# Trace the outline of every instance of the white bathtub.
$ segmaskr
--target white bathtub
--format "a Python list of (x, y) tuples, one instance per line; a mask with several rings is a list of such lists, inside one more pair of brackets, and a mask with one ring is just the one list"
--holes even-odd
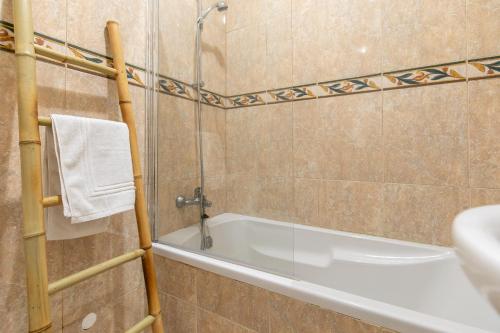
[[(185, 249), (198, 249), (200, 242), (199, 228), (192, 226), (161, 237), (154, 245), (155, 253), (219, 274), (277, 292), (335, 311), (350, 315), (368, 322), (406, 333), (440, 332), (461, 333), (500, 332), (500, 317), (480, 295), (466, 278), (452, 249), (329, 230), (227, 213), (211, 218), (208, 223), (215, 245), (204, 256)], [(214, 258), (224, 256), (227, 260)], [(237, 262), (257, 267), (252, 268)], [(268, 273), (272, 270), (280, 274)]]

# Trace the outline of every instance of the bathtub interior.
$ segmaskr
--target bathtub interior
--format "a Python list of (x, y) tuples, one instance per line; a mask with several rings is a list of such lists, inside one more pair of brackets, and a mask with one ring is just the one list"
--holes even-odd
[(185, 228), (163, 236), (158, 239), (159, 242), (192, 251), (219, 258), (272, 273), (290, 277), (294, 275), (294, 228), (292, 224), (278, 222), (272, 223), (259, 222), (234, 214), (222, 214), (208, 220), (210, 235), (213, 240), (213, 245), (209, 250), (200, 251), (200, 242), (201, 238), (198, 224)]
[[(209, 220), (210, 231), (214, 241), (214, 246), (204, 254), (274, 273), (291, 277), (295, 279), (364, 297), (492, 332), (500, 332), (500, 318), (493, 308), (475, 289), (464, 274), (452, 249), (354, 234), (298, 225), (291, 228), (289, 223), (280, 222), (225, 213)], [(160, 237), (159, 242), (193, 251), (198, 250), (200, 239), (198, 227), (194, 225)]]

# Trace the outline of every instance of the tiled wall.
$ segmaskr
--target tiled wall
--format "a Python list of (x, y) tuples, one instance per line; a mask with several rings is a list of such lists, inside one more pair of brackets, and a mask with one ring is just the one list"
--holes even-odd
[(500, 41), (492, 37), (500, 30), (500, 0), (373, 0), (320, 1), (288, 0), (230, 0), (227, 21), (227, 95), (226, 126), (226, 210), (342, 230), (433, 244), (451, 245), (451, 223), (454, 216), (467, 207), (494, 202), (500, 197), (500, 152), (498, 147), (500, 110)]
[[(16, 93), (15, 59), (13, 53), (5, 51), (12, 42), (12, 30), (6, 22), (0, 29), (0, 92), (0, 173), (3, 177), (0, 199), (0, 315), (2, 332), (27, 332), (27, 316), (20, 198), (21, 194)], [(145, 57), (145, 33), (146, 1), (109, 1), (99, 0), (77, 1), (40, 1), (32, 1), (35, 31), (50, 35), (50, 39), (38, 38), (37, 43), (51, 42), (50, 46), (65, 48), (74, 54), (66, 44), (73, 44), (104, 55), (108, 53), (105, 41), (105, 24), (107, 19), (117, 19), (120, 23), (127, 61), (139, 67), (144, 67)], [(52, 298), (53, 309), (52, 313), (54, 332), (80, 332), (81, 319), (89, 312), (97, 313), (97, 323), (89, 332), (122, 332), (144, 317), (145, 309), (141, 263), (136, 260), (62, 292)], [(38, 61), (37, 74), (40, 114), (61, 113), (120, 120), (115, 82), (62, 66)], [(49, 282), (136, 248), (138, 244), (134, 212), (124, 214), (113, 216), (108, 232), (90, 237), (74, 240), (48, 242)], [(138, 80), (131, 87), (132, 99), (138, 125), (140, 143), (144, 142), (145, 93)], [(12, 23), (12, 0), (2, 0), (0, 4), (0, 20)], [(101, 56), (94, 59), (97, 63), (106, 59)]]
[(246, 333), (257, 332), (261, 333), (294, 332), (327, 333), (395, 333), (391, 330), (366, 323), (350, 317), (337, 313), (241, 282), (155, 255), (159, 276), (163, 277), (159, 282), (160, 295), (162, 302), (162, 311), (165, 315), (166, 332), (185, 333), (197, 332), (202, 333), (227, 333), (231, 332)]

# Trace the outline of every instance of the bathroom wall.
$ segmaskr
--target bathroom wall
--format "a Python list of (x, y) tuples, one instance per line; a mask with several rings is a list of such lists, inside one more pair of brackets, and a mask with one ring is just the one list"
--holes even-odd
[[(27, 332), (27, 313), (22, 233), (21, 188), (18, 136), (15, 61), (12, 51), (12, 0), (1, 0), (0, 5), (0, 92), (0, 173), (3, 179), (0, 201), (0, 303), (1, 332)], [(103, 55), (108, 54), (104, 27), (107, 19), (115, 19), (120, 22), (126, 60), (137, 67), (130, 67), (132, 100), (138, 125), (140, 148), (144, 151), (145, 94), (141, 83), (144, 79), (146, 1), (97, 0), (79, 1), (54, 1), (41, 0), (33, 2), (34, 29), (48, 36), (38, 36), (36, 43), (99, 62), (106, 62)], [(80, 332), (81, 319), (90, 311), (98, 314), (97, 324), (87, 332), (122, 332), (144, 317), (145, 311), (141, 262), (134, 261), (60, 293), (52, 298), (54, 332)], [(37, 61), (37, 72), (40, 114), (63, 113), (118, 120), (120, 116), (114, 81), (58, 65)], [(74, 240), (48, 242), (49, 282), (136, 248), (138, 243), (134, 214), (130, 212), (112, 217), (108, 232), (90, 237)]]
[[(194, 189), (200, 184), (199, 177), (198, 141), (197, 134), (196, 92), (191, 86), (195, 79), (195, 42), (197, 11), (197, 0), (178, 1), (174, 0), (159, 0), (159, 58), (160, 90), (158, 104), (158, 208), (157, 228), (159, 236), (198, 222), (199, 218), (199, 211), (197, 207), (175, 208), (175, 196), (182, 195), (192, 198)], [(225, 15), (214, 11), (205, 21), (202, 37), (202, 57), (203, 67), (202, 78), (205, 84), (202, 98), (203, 106), (203, 116), (202, 121), (206, 195), (213, 202), (213, 206), (206, 211), (210, 215), (215, 215), (225, 211), (225, 111), (216, 100), (225, 94), (225, 54), (226, 48)], [(202, 0), (203, 8), (207, 8), (214, 3), (207, 0)]]
[(500, 0), (494, 0), (344, 0), (335, 1), (279, 0), (230, 0), (226, 26), (227, 66), (226, 94), (226, 211), (235, 212), (336, 229), (432, 244), (451, 245), (451, 222), (456, 214), (467, 207), (500, 202), (499, 118), (500, 114), (500, 42), (494, 37), (499, 30)]

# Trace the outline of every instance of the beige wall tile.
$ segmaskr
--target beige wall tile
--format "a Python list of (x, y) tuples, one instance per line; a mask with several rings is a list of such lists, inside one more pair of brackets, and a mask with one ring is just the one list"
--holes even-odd
[(333, 313), (320, 307), (281, 295), (272, 292), (269, 299), (269, 311), (270, 323), (269, 332), (276, 333), (300, 332), (307, 333), (322, 333), (333, 332), (334, 318)]
[(194, 102), (171, 96), (160, 94), (159, 98), (158, 113), (158, 141), (159, 179), (164, 180), (172, 180), (191, 179), (197, 177), (199, 173), (198, 166), (198, 156), (196, 112)]
[(335, 332), (348, 333), (381, 333), (383, 332), (381, 328), (376, 326), (371, 325), (355, 318), (350, 317), (342, 314), (336, 313), (335, 316)]
[[(195, 304), (189, 303), (183, 300), (173, 296), (162, 293), (160, 293), (160, 300), (162, 307), (162, 318), (165, 332), (188, 333), (196, 332), (197, 323), (196, 310)], [(166, 275), (160, 275), (163, 277), (170, 274), (165, 272)]]
[(221, 177), (225, 175), (226, 171), (225, 164), (226, 118), (226, 111), (222, 109), (208, 106), (202, 106), (202, 115), (203, 131), (202, 135), (203, 143), (204, 163), (205, 173), (206, 177)]
[(26, 291), (24, 284), (11, 284), (2, 282), (0, 284), (0, 304), (2, 305), (0, 308), (0, 315), (2, 319), (2, 328), (8, 332), (24, 332), (28, 331), (28, 326), (27, 324), (28, 320), (27, 316)]
[(146, 33), (146, 2), (140, 0), (128, 1), (125, 7), (122, 0), (90, 0), (88, 1), (68, 1), (67, 10), (67, 38), (68, 42), (91, 50), (103, 54), (111, 55), (108, 43), (107, 33), (105, 29), (107, 20), (117, 20), (120, 24), (120, 29), (124, 51), (126, 61), (135, 65), (145, 67)]
[(498, 18), (500, 15), (500, 0), (467, 0), (467, 15), (468, 37), (469, 59), (500, 55), (500, 44), (495, 36), (500, 29), (500, 21)]
[(66, 113), (79, 116), (83, 116), (104, 119), (116, 119), (120, 113), (116, 88), (116, 85), (114, 81), (109, 80), (86, 73), (68, 69), (66, 73)]
[(248, 174), (263, 176), (289, 176), (292, 172), (292, 112), (290, 103), (285, 104), (243, 108), (227, 112), (226, 119), (226, 161), (228, 174)]
[(159, 72), (164, 75), (189, 83), (193, 83), (195, 76), (195, 36), (196, 26), (197, 8), (195, 0), (180, 1), (174, 0), (163, 0), (159, 2), (159, 9), (160, 15), (158, 31)]
[(256, 126), (257, 143), (258, 175), (266, 177), (270, 176), (277, 177), (292, 176), (293, 151), (292, 146), (293, 129), (292, 124), (293, 120), (292, 107), (291, 103), (282, 103), (284, 104), (270, 105), (256, 108), (257, 112), (251, 120), (257, 123)]
[(330, 224), (320, 217), (319, 205), (320, 201), (320, 192), (321, 180), (317, 179), (295, 178), (294, 189), (294, 204), (293, 219), (297, 222), (303, 224), (321, 227), (328, 227)]
[(250, 333), (255, 331), (248, 329), (218, 315), (214, 313), (200, 309), (198, 309), (198, 324), (197, 328), (199, 333)]
[(383, 220), (383, 208), (384, 198), (383, 185), (378, 183), (351, 182), (341, 181), (323, 181), (320, 188), (319, 214), (323, 224), (333, 229), (352, 232), (377, 235), (381, 232)]
[(384, 188), (384, 212), (383, 235), (386, 237), (418, 242), (425, 243), (433, 243), (438, 245), (451, 246), (451, 224), (455, 216), (460, 212), (469, 206), (469, 190), (451, 187), (407, 185), (397, 184), (386, 184)]
[(196, 304), (196, 268), (155, 254), (155, 262), (158, 279), (158, 290), (162, 293), (174, 296), (179, 299), (191, 303)]
[(383, 177), (383, 167), (381, 94), (377, 93), (321, 99), (317, 101), (294, 102), (294, 171), (296, 177), (355, 180), (381, 181)]
[(279, 1), (271, 0), (267, 0), (266, 41), (266, 89), (287, 87), (292, 85), (293, 57), (293, 43), (292, 34), (291, 11), (291, 0), (283, 0)]
[[(381, 12), (381, 1), (373, 1), (368, 3), (364, 1), (304, 1), (292, 0), (293, 51), (293, 84), (302, 84), (376, 73), (380, 72), (381, 54), (380, 36)], [(317, 27), (332, 27), (325, 30)], [(353, 24), (357, 26), (353, 30)]]
[(431, 86), (408, 89), (403, 89), (384, 92), (384, 104), (383, 108), (384, 118), (385, 169), (385, 180), (389, 182), (443, 185), (467, 185), (467, 133), (466, 102), (467, 96), (465, 83), (456, 83), (437, 86)]
[(293, 211), (293, 202), (294, 198), (293, 193), (293, 179), (288, 177), (261, 177), (249, 175), (242, 175), (236, 174), (234, 175), (228, 175), (226, 179), (226, 211), (230, 212), (277, 219), (282, 220), (289, 220)]
[(261, 24), (265, 21), (266, 17), (266, 11), (264, 10), (266, 3), (270, 0), (228, 0), (229, 9), (227, 12), (227, 20), (226, 31), (229, 32), (256, 24)]
[(471, 207), (474, 207), (486, 205), (493, 205), (500, 204), (500, 190), (490, 189), (471, 189)]
[(258, 181), (258, 191), (256, 197), (256, 212), (258, 216), (278, 219), (287, 221), (292, 213), (294, 196), (293, 194), (294, 188), (293, 179), (286, 177), (260, 177), (256, 180)]
[(383, 0), (382, 36), (383, 62), (383, 71), (388, 71), (464, 60), (466, 56), (465, 0), (413, 0), (401, 1)]
[(268, 297), (269, 293), (267, 291), (248, 284), (226, 278), (206, 271), (198, 270), (196, 279), (198, 302), (199, 307), (205, 310), (218, 314), (239, 324), (259, 332), (267, 332), (268, 328)]
[(257, 213), (257, 197), (259, 189), (258, 181), (256, 176), (235, 174), (226, 176), (226, 211), (228, 212), (253, 215)]
[(250, 107), (241, 109), (229, 110), (226, 114), (226, 168), (228, 175), (237, 174), (257, 174), (258, 133), (257, 130), (257, 121), (258, 107)]
[(266, 73), (266, 27), (263, 23), (256, 25), (252, 25), (236, 30), (230, 32), (226, 34), (227, 52), (226, 91), (228, 95), (253, 92), (266, 89), (265, 77)]
[[(36, 31), (64, 41), (66, 40), (66, 0), (61, 1), (43, 0), (38, 1), (32, 1), (32, 13), (34, 30)], [(13, 15), (13, 0), (2, 0), (0, 3), (0, 19), (14, 24)]]
[(470, 81), (469, 86), (470, 137), (470, 178), (471, 186), (475, 187), (500, 188), (500, 93), (500, 79), (493, 79), (477, 81)]

